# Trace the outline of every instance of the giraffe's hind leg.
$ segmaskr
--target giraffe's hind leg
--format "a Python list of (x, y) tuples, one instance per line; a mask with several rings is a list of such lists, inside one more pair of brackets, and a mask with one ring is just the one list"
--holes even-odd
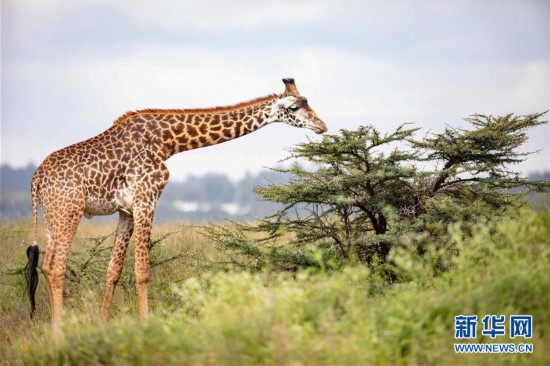
[(51, 267), (51, 264), (55, 255), (55, 246), (53, 241), (51, 238), (51, 232), (47, 221), (46, 219), (45, 226), (46, 238), (46, 242), (45, 255), (43, 261), (42, 270), (43, 274), (46, 279), (46, 285), (50, 302), (50, 308), (53, 302), (52, 297), (52, 290), (50, 286), (50, 283), (47, 278), (47, 274), (50, 274), (46, 271)]
[(120, 212), (118, 226), (117, 226), (115, 242), (112, 252), (107, 274), (107, 282), (104, 300), (101, 313), (101, 319), (106, 320), (109, 314), (113, 295), (117, 284), (120, 278), (123, 268), (124, 260), (131, 236), (133, 232), (134, 222), (133, 217), (125, 213)]
[(47, 285), (50, 297), (51, 315), (51, 320), (54, 325), (61, 321), (63, 309), (63, 286), (65, 278), (65, 273), (68, 256), (72, 240), (75, 234), (84, 210), (84, 200), (80, 198), (75, 194), (69, 204), (65, 204), (63, 207), (53, 210), (46, 204), (44, 208), (44, 214), (46, 218), (46, 223), (47, 243), (45, 256), (42, 265), (42, 269)]

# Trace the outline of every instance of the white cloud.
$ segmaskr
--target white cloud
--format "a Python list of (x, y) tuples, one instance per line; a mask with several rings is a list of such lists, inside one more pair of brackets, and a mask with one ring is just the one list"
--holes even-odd
[[(452, 49), (447, 40), (422, 28), (395, 38), (395, 28), (406, 30), (414, 19), (404, 10), (386, 20), (374, 15), (404, 9), (394, 5), (386, 9), (380, 2), (370, 9), (374, 12), (362, 20), (375, 18), (374, 24), (356, 23), (359, 12), (368, 10), (362, 3), (339, 7), (327, 2), (220, 3), (119, 3), (87, 3), (83, 5), (60, 3), (47, 9), (35, 4), (19, 8), (10, 2), (10, 14), (16, 14), (7, 33), (7, 44), (31, 41), (38, 33), (62, 28), (69, 15), (75, 24), (86, 9), (102, 7), (111, 9), (110, 15), (123, 14), (131, 20), (122, 26), (145, 26), (147, 32), (127, 35), (134, 42), (132, 47), (122, 43), (114, 49), (93, 48), (104, 41), (96, 34), (82, 31), (83, 41), (65, 45), (60, 56), (48, 47), (50, 54), (33, 53), (32, 42), (8, 55), (2, 66), (2, 161), (22, 166), (31, 160), (38, 163), (51, 151), (99, 133), (108, 127), (117, 116), (128, 110), (150, 107), (163, 108), (203, 107), (228, 104), (283, 90), (280, 78), (290, 76), (296, 77), (298, 88), (333, 132), (342, 127), (353, 128), (361, 123), (374, 123), (382, 130), (388, 130), (403, 122), (412, 121), (434, 130), (442, 129), (444, 124), (462, 125), (461, 119), (471, 113), (530, 113), (548, 109), (550, 101), (549, 60), (496, 59), (486, 62), (458, 58), (429, 60), (424, 63), (412, 62), (406, 58), (387, 58), (370, 50), (371, 45), (384, 50), (383, 54), (400, 54), (397, 50), (421, 38), (423, 50), (431, 45), (430, 54), (437, 54), (442, 44), (445, 50)], [(286, 154), (282, 148), (302, 141), (312, 133), (284, 126), (270, 126), (250, 136), (222, 145), (181, 154), (168, 162), (175, 178), (211, 171), (227, 172), (235, 178), (247, 171), (273, 165)], [(259, 41), (267, 34), (266, 41), (235, 49), (211, 43), (177, 43), (178, 31), (188, 35), (207, 33), (213, 36), (256, 34)], [(321, 26), (336, 19), (341, 29), (354, 30), (364, 42), (350, 46), (331, 39), (319, 39), (310, 24)], [(550, 167), (548, 156), (549, 128), (541, 127), (531, 133), (528, 150), (544, 149), (543, 154), (528, 160), (527, 169)], [(286, 47), (284, 42), (273, 45), (269, 41), (279, 23), (282, 29), (296, 25), (300, 30), (295, 39), (285, 32), (291, 46)], [(430, 14), (429, 7), (421, 7), (423, 19), (427, 22), (436, 15), (450, 17), (442, 8)], [(86, 19), (88, 29), (96, 30), (92, 17)], [(108, 22), (102, 36), (109, 35), (112, 26)], [(140, 40), (148, 33), (156, 42)], [(501, 37), (509, 41), (510, 35), (503, 31)], [(263, 33), (267, 25), (271, 25), (271, 33)], [(452, 39), (461, 39), (462, 30)], [(165, 40), (166, 33), (176, 39)], [(450, 25), (444, 32), (453, 32)], [(378, 37), (373, 41), (371, 30)]]
[(124, 12), (137, 24), (152, 25), (167, 29), (189, 29), (219, 31), (225, 31), (232, 28), (240, 28), (249, 29), (259, 27), (268, 23), (286, 24), (291, 23), (305, 23), (320, 20), (330, 15), (329, 11), (332, 6), (328, 3), (310, 1), (288, 2), (279, 1), (271, 2), (232, 1), (228, 2), (216, 1), (202, 1), (200, 2), (164, 2), (161, 7), (157, 2), (144, 2), (139, 6), (129, 3), (118, 4)]

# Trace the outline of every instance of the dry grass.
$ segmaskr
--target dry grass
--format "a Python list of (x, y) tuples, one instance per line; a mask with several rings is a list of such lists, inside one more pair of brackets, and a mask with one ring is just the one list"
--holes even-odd
[[(3, 222), (0, 226), (0, 241), (2, 248), (0, 256), (0, 359), (6, 359), (6, 352), (16, 343), (29, 343), (49, 320), (49, 301), (44, 279), (41, 274), (37, 294), (37, 308), (34, 321), (30, 320), (28, 311), (30, 307), (25, 291), (24, 275), (16, 272), (26, 265), (26, 248), (32, 241), (32, 229), (30, 221)], [(218, 263), (223, 261), (224, 255), (199, 232), (199, 228), (188, 224), (176, 223), (165, 223), (160, 225), (155, 225), (152, 234), (152, 242), (160, 240), (151, 252), (151, 279), (149, 287), (150, 308), (153, 313), (161, 306), (164, 310), (174, 298), (170, 286), (202, 273), (216, 268)], [(116, 222), (105, 222), (83, 219), (73, 241), (65, 286), (64, 303), (67, 316), (74, 314), (88, 314), (91, 322), (97, 320), (103, 299), (110, 249), (113, 245)], [(123, 315), (137, 316), (137, 294), (133, 285), (133, 240), (126, 257), (124, 272), (113, 299), (112, 318)], [(39, 227), (39, 246), (42, 251), (45, 247), (45, 241), (43, 227)], [(85, 270), (80, 270), (84, 262), (87, 262)], [(91, 251), (94, 246), (98, 247), (96, 251)]]

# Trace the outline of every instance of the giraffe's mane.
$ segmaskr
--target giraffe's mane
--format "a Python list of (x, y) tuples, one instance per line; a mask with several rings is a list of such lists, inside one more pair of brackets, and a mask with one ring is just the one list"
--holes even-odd
[(229, 112), (259, 104), (276, 99), (279, 96), (276, 94), (272, 94), (254, 99), (248, 101), (226, 106), (219, 106), (208, 108), (186, 109), (144, 109), (127, 112), (119, 117), (114, 121), (113, 125), (119, 125), (123, 124), (135, 116), (142, 114), (179, 114), (210, 113)]

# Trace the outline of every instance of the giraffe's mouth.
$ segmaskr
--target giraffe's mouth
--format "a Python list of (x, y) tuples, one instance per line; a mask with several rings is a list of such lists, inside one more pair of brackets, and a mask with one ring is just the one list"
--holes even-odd
[(320, 121), (313, 127), (313, 131), (318, 134), (321, 134), (328, 131), (328, 128), (324, 122)]

